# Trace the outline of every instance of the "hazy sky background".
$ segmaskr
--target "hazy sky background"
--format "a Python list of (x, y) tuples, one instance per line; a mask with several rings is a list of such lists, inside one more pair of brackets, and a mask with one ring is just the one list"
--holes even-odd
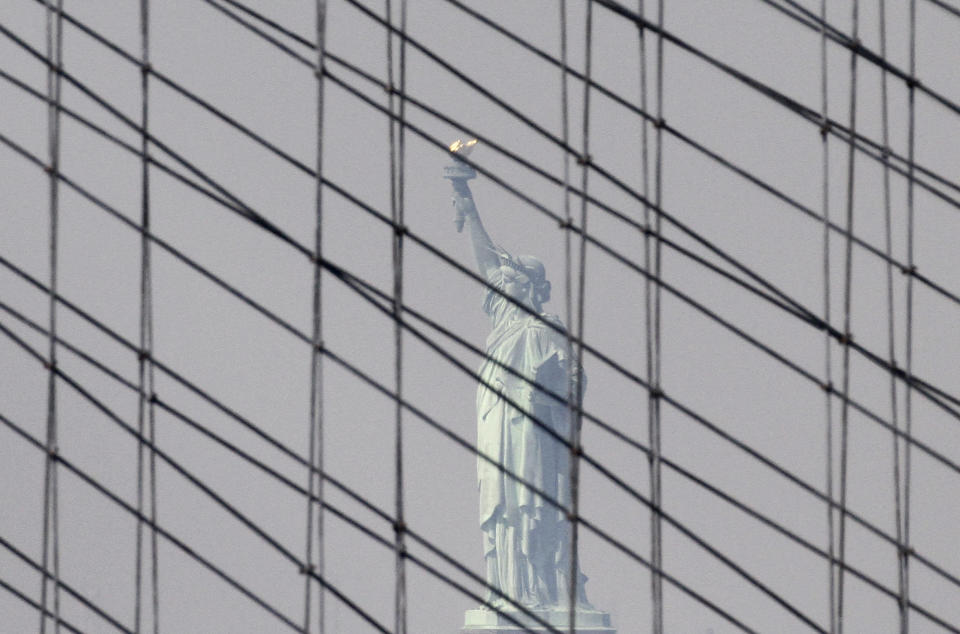
[[(305, 457), (309, 421), (310, 347), (154, 245), (153, 254), (155, 356)], [(826, 416), (822, 390), (676, 298), (663, 293), (663, 387), (669, 395), (822, 491), (826, 480)], [(149, 3), (152, 66), (309, 166), (315, 165), (316, 80), (306, 68), (199, 0), (160, 2)], [(663, 208), (818, 315), (823, 311), (823, 226), (671, 136), (663, 134)], [(667, 42), (663, 60), (663, 115), (667, 123), (822, 214), (822, 154), (818, 127)], [(310, 333), (312, 267), (302, 254), (154, 167), (150, 195), (154, 233), (302, 331)], [(159, 82), (150, 79), (150, 132), (305, 246), (313, 244), (315, 180)], [(820, 109), (820, 36), (757, 0), (673, 0), (665, 10), (665, 29), (814, 110)], [(827, 562), (666, 468), (663, 503), (666, 511), (826, 629), (828, 622)], [(562, 132), (561, 72), (444, 1), (409, 1), (408, 34), (556, 136)], [(140, 235), (61, 184), (58, 273), (60, 293), (135, 343), (139, 325)], [(297, 568), (167, 465), (158, 461), (159, 523), (295, 621), (303, 620), (303, 580)], [(404, 419), (406, 523), (477, 573), (482, 573), (474, 456), (408, 413)], [(135, 521), (127, 512), (60, 469), (61, 577), (126, 625), (133, 624)], [(828, 514), (822, 502), (667, 404), (662, 423), (664, 455), (825, 550)], [(394, 508), (393, 402), (328, 360), (324, 370), (326, 469), (391, 514)], [(158, 408), (157, 445), (301, 558), (305, 555), (305, 499)], [(411, 47), (407, 48), (407, 91), (461, 124), (455, 127), (409, 105), (408, 120), (441, 141), (483, 135), (562, 178), (562, 150)], [(664, 250), (664, 280), (818, 377), (824, 377), (824, 334), (675, 252)], [(383, 114), (327, 80), (323, 176), (386, 215), (390, 211), (388, 125)], [(161, 538), (160, 543), (160, 622), (164, 632), (280, 632), (283, 624)], [(585, 339), (641, 377), (645, 370), (644, 278), (592, 246), (587, 249)], [(0, 151), (0, 255), (46, 283), (49, 278), (49, 176), (4, 145)], [(61, 380), (57, 389), (61, 454), (131, 503), (136, 499), (136, 441)], [(808, 627), (678, 531), (664, 526), (665, 569), (760, 632), (804, 632)], [(564, 234), (557, 224), (482, 175), (472, 187), (492, 238), (511, 252), (539, 255), (554, 285), (547, 309), (566, 320)], [(488, 330), (479, 284), (408, 239), (403, 268), (406, 303), (480, 347)], [(406, 134), (404, 210), (410, 231), (472, 268), (468, 238), (455, 232), (443, 150), (411, 132)], [(393, 386), (393, 322), (334, 277), (323, 275), (325, 345), (385, 385)], [(382, 623), (393, 624), (394, 553), (328, 514), (325, 553), (328, 579)], [(140, 215), (140, 160), (63, 116), (61, 171), (137, 223)], [(960, 577), (958, 473), (913, 450), (911, 546)], [(581, 529), (581, 559), (590, 599), (625, 634), (650, 631), (650, 572), (589, 532)], [(42, 552), (43, 454), (0, 425), (0, 535), (39, 561)], [(469, 442), (475, 438), (475, 381), (408, 334), (404, 338), (404, 397)], [(324, 256), (389, 293), (392, 279), (390, 228), (328, 188), (324, 195)], [(893, 441), (890, 431), (850, 411), (848, 500), (855, 513), (894, 535)], [(960, 395), (958, 305), (919, 284), (914, 284), (914, 373), (953, 395)], [(960, 208), (915, 188), (915, 260), (920, 272), (954, 294), (960, 293)], [(130, 118), (140, 120), (139, 69), (65, 23), (63, 67)], [(593, 92), (588, 136), (593, 160), (638, 191), (642, 188), (641, 118)], [(917, 2), (917, 73), (923, 84), (960, 103), (960, 20), (925, 0)], [(47, 371), (4, 335), (0, 340), (0, 412), (42, 441), (45, 433)], [(633, 103), (640, 99), (639, 39), (634, 25), (599, 6), (594, 9), (593, 78)], [(649, 554), (649, 512), (590, 466), (583, 466), (581, 513), (645, 557)], [(586, 410), (645, 445), (647, 391), (588, 354)], [(855, 245), (851, 323), (855, 340), (884, 358), (888, 356), (886, 264)], [(158, 396), (303, 486), (306, 470), (158, 371)], [(328, 50), (384, 80), (387, 73), (384, 28), (344, 0), (328, 2)], [(919, 93), (916, 98), (916, 161), (960, 183), (960, 116)], [(409, 564), (409, 630), (420, 633), (454, 632), (476, 602)], [(495, 1), (469, 5), (557, 57), (560, 50), (559, 10), (553, 1)], [(0, 82), (0, 133), (47, 161), (46, 107), (9, 82)], [(859, 152), (854, 163), (854, 233), (882, 251), (885, 239), (882, 165)], [(137, 57), (140, 51), (138, 3), (65, 2), (65, 10)], [(645, 456), (586, 421), (582, 439), (587, 452), (645, 496), (650, 488)], [(849, 632), (898, 632), (896, 603), (848, 574), (845, 607)], [(135, 383), (137, 357), (61, 306), (58, 333)], [(483, 144), (470, 158), (557, 214), (563, 214), (562, 189)], [(137, 395), (61, 348), (60, 367), (131, 425), (136, 425)], [(848, 521), (848, 563), (896, 591), (896, 548)], [(914, 393), (913, 430), (918, 439), (960, 463), (960, 421)], [(960, 588), (912, 561), (911, 599), (960, 627)], [(665, 628), (672, 633), (737, 630), (707, 608), (665, 584)], [(888, 421), (891, 417), (889, 374), (853, 352), (850, 396)], [(881, 72), (861, 58), (857, 63), (857, 131), (881, 140)], [(589, 233), (642, 266), (644, 241), (640, 232), (591, 206)], [(31, 0), (0, 3), (0, 24), (43, 52), (45, 9)], [(849, 123), (850, 52), (828, 45), (829, 116)], [(45, 326), (49, 311), (45, 295), (2, 267), (0, 299)], [(0, 69), (44, 92), (46, 67), (6, 37), (0, 37)], [(251, 2), (251, 6), (313, 41), (313, 1)], [(139, 148), (138, 134), (64, 81), (63, 103)], [(888, 59), (898, 68), (909, 69), (908, 2), (887, 4)], [(830, 138), (830, 218), (845, 224), (848, 149)], [(906, 179), (891, 173), (892, 254), (907, 261)], [(830, 256), (832, 325), (843, 330), (845, 241), (833, 232)], [(907, 88), (889, 79), (890, 146), (907, 155)], [(0, 595), (0, 632), (33, 631), (39, 620), (35, 610), (4, 590)], [(36, 599), (40, 575), (2, 548), (0, 578)], [(589, 194), (639, 221), (642, 204), (591, 172)], [(584, 2), (569, 2), (570, 66), (584, 69)], [(392, 527), (327, 485), (328, 499), (389, 540)], [(894, 272), (897, 362), (905, 360), (906, 276)], [(333, 632), (366, 632), (369, 626), (331, 596), (326, 619)], [(860, 1), (860, 36), (866, 47), (880, 51), (878, 1)], [(62, 593), (62, 616), (85, 631), (108, 631), (109, 625)], [(571, 145), (582, 146), (583, 84), (570, 80)], [(330, 62), (331, 73), (386, 106), (384, 90)], [(47, 340), (0, 310), (0, 322), (46, 355)], [(481, 358), (420, 324), (425, 332), (470, 368)], [(851, 2), (830, 2), (830, 23), (850, 34)], [(656, 37), (647, 34), (649, 106), (655, 105)], [(729, 271), (733, 269), (668, 225), (664, 234)], [(840, 386), (842, 349), (833, 343), (833, 381)], [(942, 630), (913, 612), (913, 632)], [(156, 147), (151, 154), (183, 174), (185, 170)], [(835, 448), (839, 448), (840, 401), (834, 398)], [(903, 425), (905, 392), (900, 382), (898, 419)], [(312, 50), (278, 36), (310, 60)], [(361, 2), (382, 16), (383, 3)], [(413, 543), (410, 551), (437, 562)]]

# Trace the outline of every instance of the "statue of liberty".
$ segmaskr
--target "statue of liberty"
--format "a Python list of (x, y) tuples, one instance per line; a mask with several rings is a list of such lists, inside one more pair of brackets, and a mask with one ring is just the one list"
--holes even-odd
[[(559, 438), (568, 439), (574, 419), (567, 404), (567, 394), (582, 395), (585, 379), (582, 369), (571, 353), (563, 324), (556, 316), (543, 312), (542, 307), (549, 299), (551, 287), (540, 259), (526, 255), (514, 256), (495, 244), (484, 229), (465, 178), (452, 178), (458, 228), (467, 225), (479, 272), (488, 283), (481, 306), (491, 321), (491, 331), (486, 341), (486, 358), (479, 371), (481, 379), (476, 398), (477, 449), (499, 463), (508, 473), (478, 457), (479, 511), (487, 583), (517, 603), (534, 610), (568, 610), (571, 583), (577, 583), (577, 608), (590, 610), (584, 591), (585, 576), (577, 570), (577, 579), (571, 580), (571, 528), (565, 510), (543, 499), (548, 496), (564, 507), (569, 507), (570, 450)], [(513, 607), (494, 591), (488, 591), (487, 604), (504, 611)], [(540, 428), (536, 420), (555, 431), (557, 438)]]

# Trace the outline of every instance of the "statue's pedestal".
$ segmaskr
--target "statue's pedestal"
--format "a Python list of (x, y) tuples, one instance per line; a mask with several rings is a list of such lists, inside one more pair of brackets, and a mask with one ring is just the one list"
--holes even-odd
[[(503, 610), (524, 625), (518, 625), (500, 613), (487, 608), (468, 609), (465, 614), (465, 624), (461, 634), (519, 634), (523, 632), (547, 632), (550, 631), (522, 612), (515, 610)], [(578, 609), (576, 613), (576, 634), (616, 634), (616, 630), (610, 625), (610, 614), (601, 611), (588, 609)], [(569, 611), (562, 609), (548, 609), (544, 610), (530, 610), (536, 616), (558, 630), (566, 632), (569, 625)]]

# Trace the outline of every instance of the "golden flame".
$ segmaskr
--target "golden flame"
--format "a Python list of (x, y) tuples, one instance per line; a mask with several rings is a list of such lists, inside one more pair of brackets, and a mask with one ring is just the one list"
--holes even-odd
[(466, 142), (461, 139), (458, 139), (449, 145), (449, 151), (453, 153), (458, 153), (464, 155), (464, 156), (468, 154), (479, 141), (475, 138)]

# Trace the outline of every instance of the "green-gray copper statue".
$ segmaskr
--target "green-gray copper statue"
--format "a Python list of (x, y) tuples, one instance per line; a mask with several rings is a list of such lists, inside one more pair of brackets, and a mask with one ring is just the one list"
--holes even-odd
[[(479, 504), (487, 583), (514, 601), (534, 610), (567, 610), (570, 593), (571, 558), (570, 527), (565, 511), (543, 499), (546, 495), (565, 507), (569, 505), (570, 449), (535, 423), (539, 421), (563, 439), (568, 439), (573, 418), (567, 403), (567, 394), (583, 394), (584, 374), (573, 355), (562, 323), (556, 316), (543, 311), (543, 304), (550, 300), (551, 287), (540, 259), (527, 255), (513, 256), (492, 242), (480, 218), (467, 182), (476, 173), (455, 156), (455, 162), (443, 174), (452, 181), (458, 229), (467, 226), (480, 275), (491, 285), (485, 291), (482, 307), (493, 325), (486, 342), (486, 358), (480, 370), (481, 381), (476, 396), (477, 450), (499, 463), (508, 474), (486, 460), (478, 458)], [(589, 610), (583, 586), (586, 578), (577, 571), (577, 609)], [(487, 603), (500, 609), (512, 609), (509, 602), (489, 591)], [(450, 149), (454, 152), (472, 145), (457, 142)]]

